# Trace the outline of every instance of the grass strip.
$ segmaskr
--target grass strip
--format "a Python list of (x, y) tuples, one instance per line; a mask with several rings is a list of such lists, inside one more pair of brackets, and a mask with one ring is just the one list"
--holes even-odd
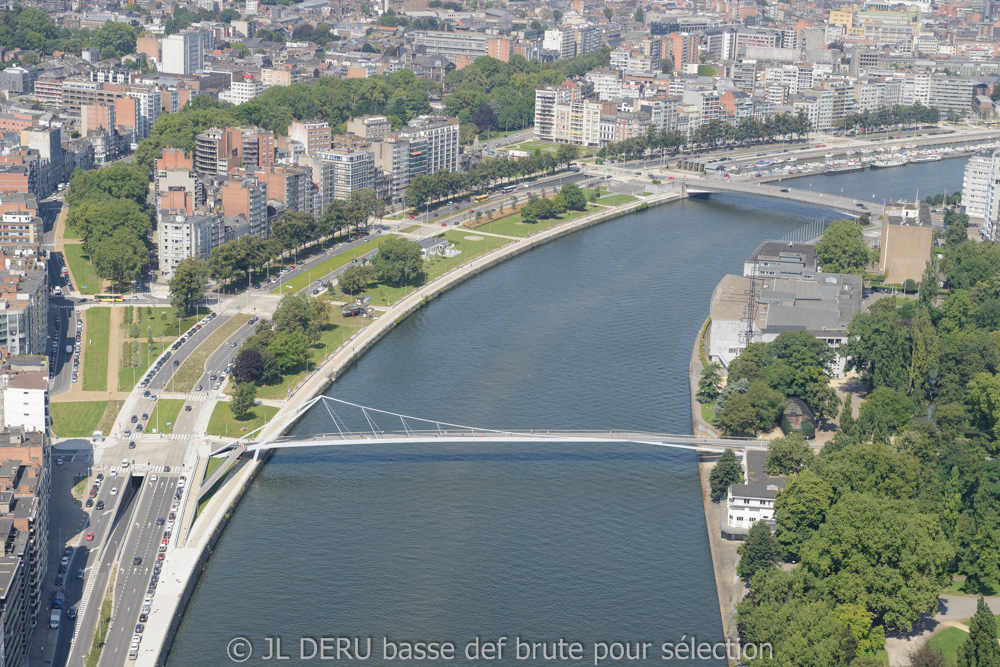
[(60, 438), (79, 437), (90, 437), (98, 425), (104, 412), (108, 405), (108, 401), (90, 401), (86, 402), (52, 402), (49, 407), (52, 420), (52, 432)]
[[(210, 356), (231, 336), (242, 326), (248, 322), (251, 316), (247, 314), (239, 314), (234, 316), (206, 338), (201, 341), (194, 352), (179, 367), (175, 376), (172, 391), (183, 392), (190, 392), (205, 372), (205, 364)], [(200, 334), (194, 334), (196, 338)]]
[(83, 375), (83, 391), (107, 391), (108, 351), (110, 343), (110, 326), (111, 308), (102, 307), (87, 310), (85, 316), (85, 337), (83, 341), (84, 354)]

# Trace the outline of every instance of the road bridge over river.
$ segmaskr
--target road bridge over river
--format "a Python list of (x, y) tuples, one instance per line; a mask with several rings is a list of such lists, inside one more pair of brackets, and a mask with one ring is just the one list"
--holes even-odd
[(807, 190), (780, 187), (763, 183), (753, 183), (720, 178), (716, 179), (699, 178), (682, 182), (682, 187), (688, 196), (708, 195), (716, 193), (736, 193), (770, 197), (820, 206), (854, 217), (868, 211), (867, 205), (861, 200)]

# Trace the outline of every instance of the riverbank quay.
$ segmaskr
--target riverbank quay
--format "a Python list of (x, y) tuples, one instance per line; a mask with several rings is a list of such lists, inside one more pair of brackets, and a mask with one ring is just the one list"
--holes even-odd
[[(711, 500), (710, 472), (719, 458), (716, 454), (698, 454), (698, 466), (706, 528), (710, 547), (711, 557), (723, 630), (727, 640), (738, 638), (735, 622), (736, 604), (742, 599), (744, 592), (742, 584), (736, 574), (737, 550), (741, 542), (723, 539), (720, 527), (724, 505)], [(701, 373), (707, 360), (704, 350), (708, 350), (708, 338), (710, 331), (711, 318), (707, 318), (696, 336), (692, 350), (689, 371), (690, 395), (693, 433), (718, 437), (718, 431), (702, 417), (701, 404), (696, 397)]]
[[(614, 206), (601, 207), (568, 222), (539, 231), (473, 259), (419, 288), (392, 306), (333, 353), (295, 388), (276, 417), (254, 439), (264, 441), (277, 437), (294, 424), (304, 404), (324, 391), (369, 349), (407, 317), (449, 289), (500, 263), (567, 234), (654, 206), (679, 200), (686, 196), (676, 186), (662, 185), (649, 196)], [(146, 625), (142, 650), (135, 665), (161, 665), (165, 663), (188, 601), (214, 545), (243, 495), (265, 461), (245, 460), (235, 466), (225, 482), (204, 506), (184, 542), (169, 552), (164, 562), (164, 573), (157, 592), (155, 609)], [(220, 661), (227, 650), (226, 646), (219, 646)], [(198, 472), (203, 471), (203, 463), (198, 466)], [(201, 480), (197, 473), (192, 479)]]

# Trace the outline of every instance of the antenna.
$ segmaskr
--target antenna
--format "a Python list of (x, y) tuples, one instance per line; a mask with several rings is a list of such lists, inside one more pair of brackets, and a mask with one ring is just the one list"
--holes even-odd
[(754, 342), (755, 334), (754, 328), (759, 304), (759, 295), (757, 287), (758, 264), (759, 258), (755, 256), (753, 262), (750, 278), (750, 286), (747, 303), (744, 313), (745, 325), (744, 331), (740, 335), (744, 350)]

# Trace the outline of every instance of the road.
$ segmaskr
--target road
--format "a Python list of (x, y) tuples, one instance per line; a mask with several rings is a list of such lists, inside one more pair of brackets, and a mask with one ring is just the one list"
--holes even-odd
[[(161, 542), (167, 533), (172, 533), (173, 526), (168, 527), (171, 503), (178, 488), (179, 473), (164, 474), (148, 472), (134, 510), (131, 514), (131, 520), (115, 579), (115, 605), (112, 610), (112, 621), (107, 634), (100, 664), (117, 666), (127, 663), (130, 645), (142, 613), (154, 613), (151, 608), (144, 609), (144, 602), (147, 597), (155, 597), (155, 591), (150, 595), (148, 591), (153, 575), (159, 580), (160, 572), (156, 563)], [(163, 525), (158, 525), (158, 519), (164, 519)], [(141, 562), (135, 563), (137, 557)]]

